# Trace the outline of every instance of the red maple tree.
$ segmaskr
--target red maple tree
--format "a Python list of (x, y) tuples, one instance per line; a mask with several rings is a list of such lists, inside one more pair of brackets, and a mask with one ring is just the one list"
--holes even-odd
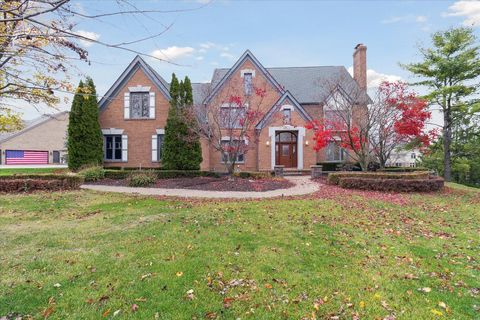
[[(307, 129), (314, 130), (314, 149), (318, 151), (324, 148), (330, 143), (335, 143), (340, 147), (351, 151), (350, 156), (360, 162), (363, 170), (367, 170), (368, 163), (367, 159), (379, 161), (381, 168), (384, 166), (394, 150), (402, 148), (425, 148), (435, 136), (435, 131), (426, 131), (426, 125), (431, 117), (427, 101), (419, 97), (415, 92), (411, 91), (405, 83), (399, 82), (383, 82), (376, 91), (374, 99), (368, 106), (359, 109), (354, 100), (342, 99), (331, 109), (334, 115), (330, 118), (313, 121), (307, 125)], [(353, 116), (357, 109), (357, 117)], [(365, 153), (369, 153), (366, 158)]]

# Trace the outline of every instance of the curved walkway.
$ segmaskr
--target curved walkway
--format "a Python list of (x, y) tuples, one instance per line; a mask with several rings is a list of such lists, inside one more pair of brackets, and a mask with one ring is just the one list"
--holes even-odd
[(309, 194), (319, 190), (319, 185), (311, 180), (309, 176), (297, 176), (293, 177), (285, 177), (290, 181), (296, 185), (287, 189), (280, 189), (268, 191), (258, 192), (228, 191), (210, 191), (190, 189), (175, 189), (153, 188), (143, 188), (116, 186), (96, 185), (82, 185), (81, 188), (86, 189), (105, 192), (115, 192), (145, 195), (166, 196), (170, 196), (190, 198), (237, 198), (242, 199), (265, 198), (269, 198), (287, 196), (293, 196)]

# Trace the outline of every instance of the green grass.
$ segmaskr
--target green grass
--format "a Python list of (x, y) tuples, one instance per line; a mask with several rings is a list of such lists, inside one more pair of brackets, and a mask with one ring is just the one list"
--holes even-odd
[(3, 176), (15, 174), (30, 174), (49, 173), (60, 173), (68, 171), (68, 169), (64, 168), (52, 168), (46, 167), (48, 168), (0, 168), (0, 176)]
[[(0, 317), (14, 312), (40, 319), (47, 315), (49, 319), (107, 319), (180, 319), (329, 319), (334, 316), (344, 319), (382, 319), (392, 314), (398, 319), (480, 319), (479, 298), (474, 288), (480, 288), (479, 255), (480, 192), (451, 184), (448, 191), (431, 195), (403, 195), (374, 200), (361, 194), (317, 199), (246, 201), (183, 201), (81, 191), (61, 193), (39, 193), (28, 195), (1, 195), (0, 201)], [(430, 288), (431, 292), (420, 292), (418, 288)], [(188, 297), (188, 290), (193, 290), (193, 296)]]

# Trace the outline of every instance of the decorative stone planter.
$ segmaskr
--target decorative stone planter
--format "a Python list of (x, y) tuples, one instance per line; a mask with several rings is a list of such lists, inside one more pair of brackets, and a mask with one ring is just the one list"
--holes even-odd
[(277, 177), (283, 177), (284, 175), (284, 165), (275, 165), (274, 168), (274, 175)]
[(322, 175), (322, 165), (314, 165), (310, 166), (311, 170), (311, 177), (312, 179), (321, 177)]

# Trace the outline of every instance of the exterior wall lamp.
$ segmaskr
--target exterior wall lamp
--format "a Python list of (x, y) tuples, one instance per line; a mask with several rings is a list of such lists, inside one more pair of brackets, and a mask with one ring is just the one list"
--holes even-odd
[(266, 146), (270, 146), (270, 141), (268, 139), (266, 142)]

